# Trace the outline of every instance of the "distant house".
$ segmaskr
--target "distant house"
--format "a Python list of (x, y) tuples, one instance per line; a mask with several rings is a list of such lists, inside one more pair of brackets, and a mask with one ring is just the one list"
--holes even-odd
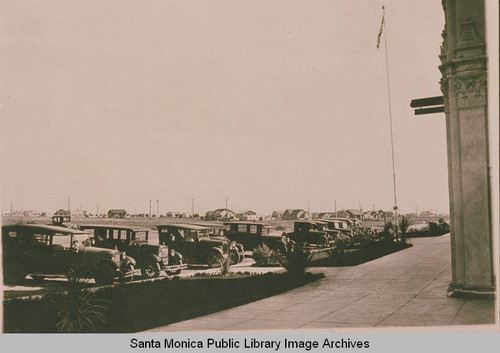
[(273, 211), (271, 217), (271, 219), (282, 219), (283, 217), (284, 211)]
[(429, 211), (425, 211), (421, 212), (419, 216), (422, 217), (433, 217), (437, 216), (433, 213)]
[(87, 211), (83, 210), (75, 210), (71, 212), (72, 216), (72, 217), (77, 218), (81, 218), (88, 217), (87, 215)]
[(334, 218), (337, 217), (336, 213), (334, 212), (320, 212), (319, 214), (318, 212), (317, 218), (320, 219)]
[(363, 212), (363, 220), (379, 220), (379, 212), (375, 211), (365, 211), (367, 212)]
[(70, 216), (70, 212), (68, 210), (60, 209), (54, 213), (54, 216)]
[(307, 217), (307, 213), (305, 210), (301, 209), (287, 209), (283, 214), (282, 219), (285, 220), (293, 220), (306, 219)]
[(347, 212), (349, 214), (349, 218), (355, 218), (361, 220), (363, 216), (363, 214), (361, 210), (357, 209), (348, 209)]
[(252, 211), (249, 210), (249, 211), (240, 212), (236, 213), (236, 218), (237, 218), (241, 221), (254, 221), (258, 220), (258, 217), (256, 212)]
[(236, 214), (232, 211), (228, 209), (218, 209), (214, 211), (208, 211), (205, 216), (206, 221), (207, 220), (232, 220), (236, 218)]
[(128, 213), (126, 210), (122, 209), (110, 209), (107, 214), (108, 218), (125, 218)]

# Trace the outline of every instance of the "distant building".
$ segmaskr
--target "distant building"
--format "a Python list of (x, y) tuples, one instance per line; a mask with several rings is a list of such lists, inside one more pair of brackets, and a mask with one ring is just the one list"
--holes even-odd
[(71, 215), (69, 211), (68, 210), (60, 209), (54, 213), (54, 216), (69, 216)]
[(240, 212), (236, 213), (236, 218), (237, 218), (241, 221), (257, 221), (258, 219), (257, 213), (249, 210), (249, 211)]
[(307, 213), (305, 210), (301, 209), (287, 209), (283, 214), (282, 219), (285, 220), (295, 220), (306, 219), (307, 217)]
[(283, 217), (284, 211), (273, 211), (271, 217), (271, 219), (282, 219)]
[(125, 209), (110, 209), (107, 214), (108, 218), (125, 218), (128, 213)]
[(208, 211), (205, 216), (206, 221), (207, 220), (233, 220), (236, 218), (236, 214), (232, 211), (228, 209), (218, 209), (214, 211)]
[(75, 218), (81, 218), (88, 217), (87, 212), (88, 211), (82, 210), (73, 210), (75, 211), (71, 211), (71, 216)]
[(337, 217), (336, 213), (334, 212), (320, 212), (319, 214), (318, 212), (317, 218), (320, 219), (334, 218)]

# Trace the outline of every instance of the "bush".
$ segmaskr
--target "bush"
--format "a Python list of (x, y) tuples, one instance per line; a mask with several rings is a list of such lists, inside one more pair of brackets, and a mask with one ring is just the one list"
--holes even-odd
[(220, 268), (220, 272), (221, 276), (226, 276), (229, 274), (231, 265), (231, 258), (228, 256), (227, 258), (223, 259), (220, 260), (220, 264), (219, 266)]
[(291, 277), (296, 278), (303, 277), (306, 273), (310, 266), (311, 260), (311, 255), (310, 251), (300, 246), (295, 245), (295, 246), (289, 248), (287, 252), (282, 256), (278, 258), (280, 263)]
[(97, 298), (95, 293), (89, 292), (86, 288), (89, 280), (81, 277), (74, 271), (69, 271), (66, 277), (68, 281), (61, 286), (65, 293), (63, 294), (52, 295), (49, 299), (50, 304), (56, 311), (56, 320), (55, 327), (58, 332), (65, 333), (88, 333), (97, 332), (106, 321), (106, 314), (109, 309), (110, 303), (106, 300)]
[(253, 253), (253, 258), (255, 262), (256, 266), (266, 266), (279, 263), (278, 258), (279, 256), (265, 244), (263, 244), (254, 248)]
[(434, 236), (438, 236), (446, 234), (450, 232), (450, 227), (448, 223), (444, 222), (441, 218), (437, 223), (435, 222), (429, 222), (427, 226), (421, 229), (410, 229), (407, 233), (406, 237), (417, 237)]
[(353, 235), (350, 239), (349, 248), (363, 248), (371, 246), (379, 243), (381, 239), (378, 233), (370, 228), (366, 228), (360, 227), (353, 230)]
[(411, 226), (411, 221), (408, 217), (403, 215), (399, 223), (399, 228), (401, 241), (406, 242), (406, 236), (410, 226)]

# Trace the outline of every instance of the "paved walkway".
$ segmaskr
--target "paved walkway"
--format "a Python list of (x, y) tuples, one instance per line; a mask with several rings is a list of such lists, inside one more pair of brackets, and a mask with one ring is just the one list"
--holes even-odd
[[(457, 329), (454, 325), (491, 325), (495, 323), (495, 314), (494, 300), (453, 298), (446, 297), (446, 289), (451, 279), (449, 234), (435, 238), (424, 238), (411, 240), (415, 246), (358, 266), (331, 268), (314, 268), (313, 272), (323, 272), (326, 277), (305, 286), (271, 297), (244, 305), (197, 318), (153, 329), (146, 332), (169, 332), (219, 330), (229, 331), (244, 330), (336, 329), (349, 328), (420, 326), (446, 326)], [(495, 330), (494, 326), (478, 326), (480, 331), (487, 332)]]

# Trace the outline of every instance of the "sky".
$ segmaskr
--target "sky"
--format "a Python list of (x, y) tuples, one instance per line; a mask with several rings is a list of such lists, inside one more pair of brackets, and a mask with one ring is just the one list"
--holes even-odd
[[(196, 213), (224, 207), (227, 196), (230, 209), (262, 212), (309, 207), (311, 211), (329, 211), (354, 208), (390, 210), (394, 203), (387, 87), (384, 47), (375, 48), (382, 15), (382, 1), (315, 0), (121, 1), (6, 1), (0, 2), (0, 34), (1, 206), (4, 211), (28, 209), (51, 212), (66, 207), (70, 196), (72, 209), (82, 208), (90, 212), (105, 212), (111, 208), (124, 208), (131, 213), (148, 212), (149, 200), (160, 200), (160, 211), (190, 211), (193, 197)], [(439, 95), (439, 55), (444, 18), (440, 0), (407, 1), (384, 1), (394, 136), (398, 208), (403, 212), (430, 211), (449, 213), (445, 121), (444, 113), (415, 117), (409, 104), (412, 99)]]

